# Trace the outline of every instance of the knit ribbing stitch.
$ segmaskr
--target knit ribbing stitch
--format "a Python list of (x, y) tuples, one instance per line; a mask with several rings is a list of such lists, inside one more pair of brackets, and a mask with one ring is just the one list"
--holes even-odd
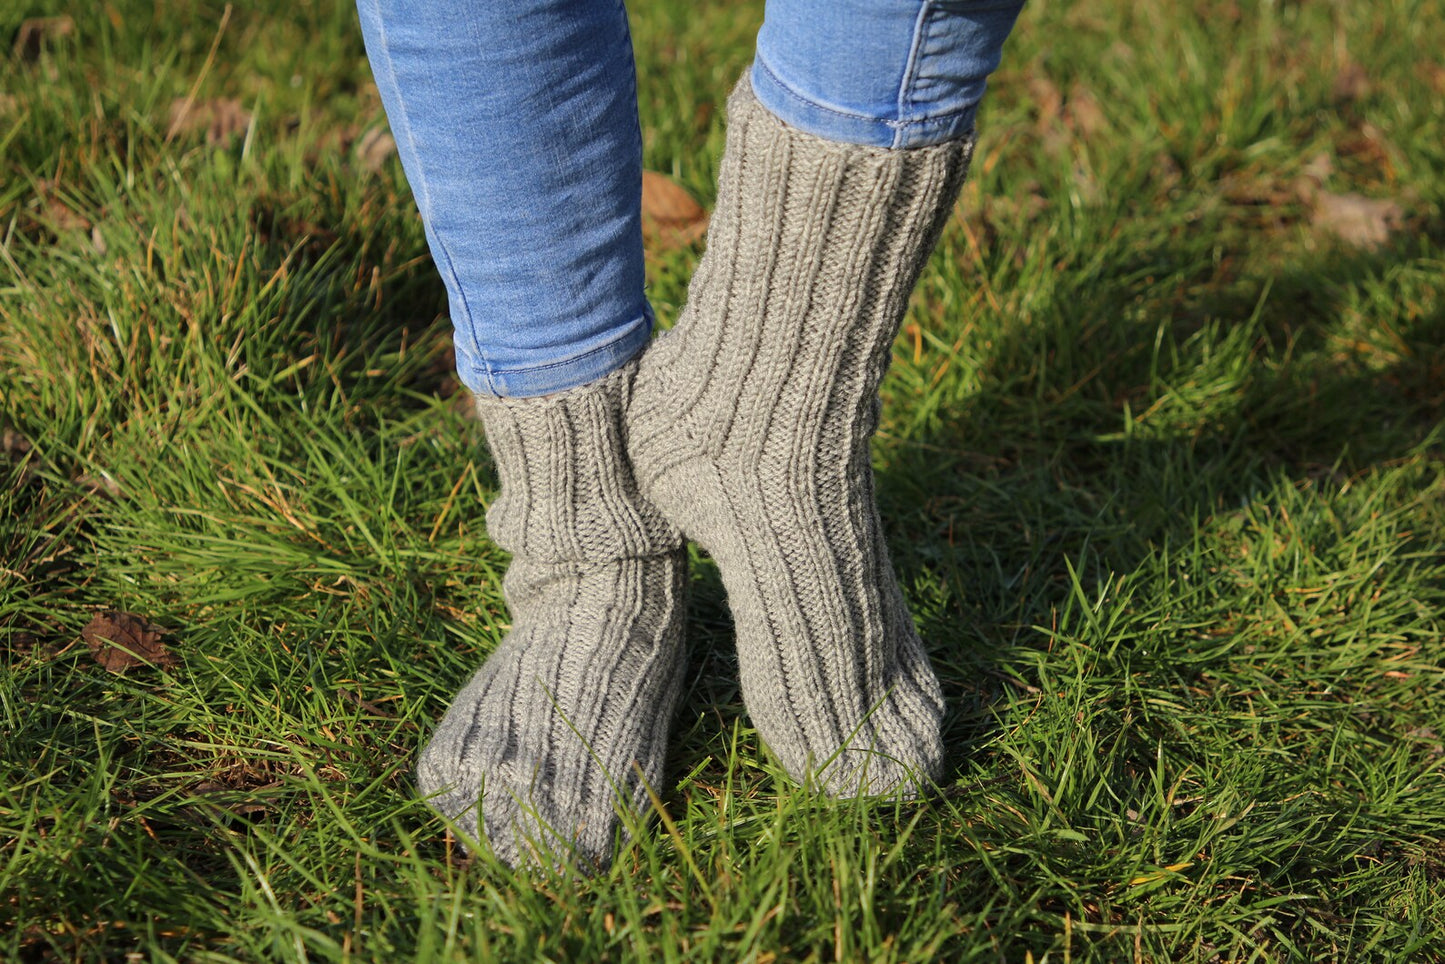
[(418, 761), (418, 786), (437, 810), (478, 830), (501, 858), (515, 866), (547, 849), (579, 858), (583, 868), (609, 861), (620, 807), (646, 814), (649, 800), (634, 760), (650, 785), (659, 781), (684, 661), (681, 642), (687, 562), (678, 533), (638, 495), (625, 452), (621, 421), (636, 363), (589, 385), (542, 398), (476, 400), (500, 478), (500, 493), (486, 514), (490, 537), (514, 555), (502, 585), (514, 621), (510, 633), (455, 699)]
[(629, 450), (642, 494), (716, 559), (734, 617), (744, 699), (758, 731), (795, 779), (817, 778), (824, 790), (841, 795), (917, 789), (920, 778), (937, 778), (941, 757), (941, 692), (893, 574), (876, 510), (869, 442), (878, 420), (878, 390), (910, 292), (944, 224), (968, 167), (972, 140), (913, 150), (882, 150), (826, 141), (786, 126), (755, 101), (745, 78), (729, 100), (729, 128), (707, 248), (679, 322), (643, 355), (628, 416)]

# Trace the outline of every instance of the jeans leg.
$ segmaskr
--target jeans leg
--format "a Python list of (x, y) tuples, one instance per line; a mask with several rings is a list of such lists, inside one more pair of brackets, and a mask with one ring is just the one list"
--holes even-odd
[(460, 379), (477, 394), (489, 396), (536, 396), (579, 386), (607, 374), (641, 352), (651, 332), (651, 312), (645, 298), (640, 220), (641, 146), (631, 41), (622, 0), (357, 0), (367, 52), (436, 263), (448, 291)]
[(998, 66), (1002, 48), (1024, 0), (768, 0), (750, 79), (757, 100), (787, 124), (814, 135), (837, 141), (889, 148), (923, 147), (959, 138), (971, 132), (976, 108), (983, 95), (987, 76)]

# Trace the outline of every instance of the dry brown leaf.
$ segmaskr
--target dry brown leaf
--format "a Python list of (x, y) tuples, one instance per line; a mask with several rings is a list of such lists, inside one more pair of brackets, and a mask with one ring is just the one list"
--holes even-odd
[(990, 197), (987, 203), (990, 213), (998, 212), (998, 218), (1024, 223), (1032, 223), (1046, 214), (1052, 208), (1048, 199), (1044, 194), (1038, 182), (1030, 180), (1020, 185), (1018, 190), (1010, 194), (1002, 194)]
[(1411, 729), (1404, 734), (1406, 738), (1424, 743), (1429, 749), (1429, 755), (1436, 758), (1445, 754), (1445, 744), (1435, 730), (1427, 726), (1422, 726)]
[(234, 786), (218, 781), (207, 780), (197, 784), (192, 790), (196, 796), (209, 799), (208, 801), (239, 816), (249, 816), (254, 814), (267, 812), (274, 804), (274, 800), (264, 795), (266, 791), (275, 791), (282, 787), (281, 781), (271, 781), (262, 785), (248, 785)]
[(23, 21), (18, 28), (12, 49), (13, 56), (21, 61), (32, 62), (37, 59), (46, 45), (58, 39), (73, 35), (75, 31), (75, 22), (70, 16), (33, 17)]
[(1079, 82), (1075, 82), (1070, 88), (1065, 106), (1064, 122), (1066, 126), (1075, 132), (1083, 139), (1088, 139), (1107, 127), (1107, 121), (1104, 113), (1097, 100), (1090, 91)]
[(1345, 106), (1362, 99), (1369, 94), (1371, 85), (1368, 74), (1361, 65), (1353, 61), (1348, 61), (1338, 70), (1332, 83), (1331, 93), (1332, 99), (1337, 105)]
[(1236, 205), (1278, 208), (1295, 201), (1298, 188), (1275, 178), (1266, 172), (1254, 171), (1235, 171), (1224, 174), (1217, 183), (1219, 195), (1228, 203)]
[(363, 699), (358, 692), (343, 687), (338, 693), (346, 700), (358, 706), (375, 717), (390, 719), (396, 719), (396, 714), (383, 708), (371, 701)]
[(234, 98), (219, 98), (202, 101), (191, 101), (187, 98), (181, 97), (172, 101), (169, 110), (168, 140), (179, 134), (188, 134), (204, 131), (206, 142), (212, 145), (222, 144), (247, 129), (251, 121), (251, 114), (242, 107), (240, 101)]
[(47, 199), (45, 207), (46, 214), (45, 221), (52, 230), (58, 233), (75, 230), (89, 230), (92, 226), (91, 222), (85, 216), (74, 210), (55, 197)]
[(379, 172), (390, 157), (396, 153), (396, 144), (393, 136), (386, 128), (372, 128), (364, 133), (356, 142), (354, 150), (356, 160), (360, 167), (371, 173)]
[(1298, 185), (1301, 193), (1307, 193), (1311, 196), (1328, 181), (1334, 171), (1334, 159), (1330, 153), (1322, 151), (1318, 153), (1302, 167)]
[(32, 443), (16, 429), (7, 426), (0, 430), (0, 454), (20, 456), (32, 450)]
[(1094, 206), (1100, 204), (1105, 197), (1105, 193), (1099, 180), (1092, 168), (1082, 156), (1073, 166), (1073, 180), (1075, 193), (1084, 206)]
[[(304, 156), (307, 165), (315, 165), (325, 158), (348, 152), (354, 148), (364, 132), (362, 126), (355, 124), (348, 124), (325, 129), (320, 135), (309, 143)], [(292, 117), (286, 123), (288, 133), (294, 133), (300, 130), (300, 120)]]
[(105, 474), (98, 476), (87, 474), (82, 474), (76, 478), (76, 482), (90, 494), (114, 498), (118, 497), (122, 491), (120, 484), (114, 479)]
[(1046, 150), (1053, 154), (1065, 153), (1076, 142), (1087, 140), (1108, 127), (1107, 118), (1097, 99), (1085, 86), (1077, 82), (1071, 85), (1066, 95), (1051, 79), (1041, 75), (1033, 75), (1026, 84), (1036, 115), (1034, 126)]
[(980, 190), (977, 182), (969, 182), (965, 187), (961, 202), (955, 214), (965, 225), (972, 244), (987, 248), (995, 244), (1003, 228), (1010, 227), (1016, 228), (1032, 223), (1047, 214), (1051, 206), (1037, 181), (1032, 180), (1019, 184), (1015, 190), (1005, 194), (988, 195)]
[(700, 204), (683, 188), (670, 178), (652, 171), (644, 171), (642, 185), (642, 227), (645, 244), (650, 248), (672, 248), (685, 246), (701, 238), (706, 231), (708, 216)]
[(1346, 244), (1363, 249), (1374, 249), (1385, 243), (1391, 234), (1402, 226), (1405, 212), (1397, 202), (1383, 199), (1372, 199), (1356, 193), (1337, 194), (1323, 191), (1315, 193), (1311, 224), (1318, 231), (1333, 235)]
[(1162, 151), (1156, 153), (1151, 169), (1151, 180), (1160, 191), (1166, 192), (1171, 191), (1179, 185), (1182, 179), (1183, 171), (1181, 167), (1174, 157), (1166, 152)]
[(151, 666), (170, 667), (177, 663), (176, 657), (160, 639), (165, 630), (148, 623), (144, 618), (132, 613), (113, 610), (106, 610), (96, 614), (81, 632), (81, 636), (98, 663), (109, 672), (119, 673), (136, 666)]
[[(7, 657), (13, 660), (22, 660), (37, 653), (40, 649), (39, 639), (35, 634), (22, 630), (17, 631), (0, 631), (0, 657)], [(5, 571), (0, 567), (0, 574)]]
[(1037, 114), (1036, 126), (1041, 132), (1054, 125), (1061, 115), (1063, 103), (1063, 95), (1058, 86), (1045, 76), (1036, 74), (1031, 76), (1027, 82), (1027, 87), (1030, 100)]
[(1417, 65), (1417, 76), (1435, 92), (1445, 94), (1445, 64), (1423, 61)]
[(1350, 161), (1354, 167), (1369, 167), (1380, 177), (1389, 182), (1395, 178), (1395, 167), (1393, 157), (1396, 152), (1382, 131), (1373, 124), (1365, 123), (1358, 128), (1343, 135), (1336, 144), (1335, 152), (1340, 159)]

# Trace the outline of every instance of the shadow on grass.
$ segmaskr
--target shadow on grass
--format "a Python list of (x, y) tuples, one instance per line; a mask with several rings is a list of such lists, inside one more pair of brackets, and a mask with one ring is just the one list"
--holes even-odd
[[(1399, 280), (1439, 249), (1445, 226), (1436, 224), (1430, 235), (1374, 252), (1327, 251), (1291, 264), (1268, 279), (1237, 283), (1167, 314), (1160, 329), (1125, 323), (1103, 326), (1082, 346), (1072, 325), (1079, 308), (1049, 312), (1003, 333), (990, 352), (968, 404), (943, 412), (928, 432), (888, 442), (878, 476), (879, 496), (894, 561), (944, 681), (948, 703), (949, 774), (959, 774), (972, 754), (997, 733), (1000, 686), (1033, 687), (1007, 669), (1018, 650), (1048, 647), (1047, 633), (1074, 590), (1069, 565), (1088, 590), (1134, 568), (1162, 547), (1187, 546), (1212, 515), (1241, 506), (1285, 480), (1297, 486), (1344, 486), (1356, 475), (1445, 445), (1445, 313), (1428, 279)], [(1087, 313), (1124, 318), (1139, 294), (1135, 267), (1125, 265), (1091, 292)], [(1423, 300), (1423, 304), (1385, 304), (1392, 289)]]
[[(302, 358), (309, 349), (331, 357), (334, 364), (322, 367), (337, 373), (347, 397), (414, 409), (425, 404), (426, 395), (446, 399), (459, 394), (445, 289), (427, 251), (411, 203), (389, 195), (386, 203), (358, 211), (348, 209), (346, 195), (310, 187), (291, 197), (271, 194), (257, 198), (248, 214), (263, 274), (283, 270), (316, 276), (309, 288), (317, 296), (291, 316), (291, 351)], [(374, 378), (376, 358), (409, 360), (398, 380)]]

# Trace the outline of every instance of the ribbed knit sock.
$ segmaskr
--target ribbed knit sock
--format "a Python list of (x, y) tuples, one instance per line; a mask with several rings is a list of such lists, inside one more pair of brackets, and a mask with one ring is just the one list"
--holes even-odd
[(757, 730), (795, 779), (813, 778), (834, 795), (918, 790), (919, 778), (937, 778), (941, 755), (941, 691), (899, 590), (883, 540), (875, 503), (869, 441), (878, 420), (878, 390), (908, 298), (956, 198), (971, 156), (971, 141), (910, 150), (875, 149), (826, 141), (788, 127), (757, 103), (745, 79), (729, 100), (729, 127), (707, 247), (677, 326), (654, 343), (642, 359), (629, 412), (629, 449), (641, 492), (715, 558), (733, 611), (744, 701)]
[(654, 787), (660, 778), (684, 661), (681, 645), (687, 561), (678, 532), (638, 495), (626, 456), (621, 419), (636, 363), (587, 386), (543, 398), (477, 401), (502, 486), (487, 514), (489, 536), (514, 555), (502, 586), (514, 621), (510, 633), (455, 699), (418, 761), (418, 786), (437, 810), (478, 829), (498, 856), (512, 865), (536, 859), (538, 849), (572, 855), (583, 866), (609, 862), (622, 807), (645, 815), (649, 800), (633, 761)]

